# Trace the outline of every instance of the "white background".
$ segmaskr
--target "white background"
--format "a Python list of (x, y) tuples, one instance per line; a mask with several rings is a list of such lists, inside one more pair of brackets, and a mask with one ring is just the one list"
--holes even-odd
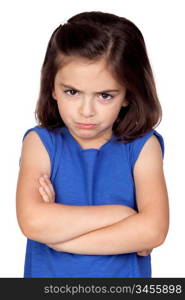
[(158, 94), (163, 110), (163, 120), (156, 130), (163, 136), (165, 144), (164, 170), (168, 189), (170, 205), (170, 227), (168, 235), (164, 244), (152, 251), (152, 277), (185, 277), (185, 240), (184, 236), (185, 224), (184, 212), (185, 204), (184, 190), (185, 144), (184, 123), (185, 95), (184, 91), (185, 69), (185, 44), (184, 35), (185, 22), (183, 5), (185, 1), (153, 0), (101, 1), (97, 0), (89, 1), (61, 1), (56, 0), (48, 1), (44, 0), (36, 1), (7, 1), (1, 1), (0, 10), (0, 75), (1, 95), (0, 106), (1, 150), (0, 161), (1, 170), (0, 231), (0, 277), (23, 277), (23, 271), (26, 242), (26, 237), (21, 233), (16, 218), (15, 199), (16, 187), (19, 165), (19, 160), (23, 135), (27, 129), (36, 125), (34, 114), (39, 89), (40, 71), (49, 38), (56, 27), (75, 14), (85, 11), (98, 10), (113, 13), (128, 18), (137, 25), (143, 34), (146, 43), (150, 61), (154, 72)]

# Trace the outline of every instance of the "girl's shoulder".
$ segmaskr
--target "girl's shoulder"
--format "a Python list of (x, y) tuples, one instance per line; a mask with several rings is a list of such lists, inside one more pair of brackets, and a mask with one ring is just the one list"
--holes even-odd
[(39, 136), (44, 143), (48, 144), (48, 146), (55, 143), (56, 139), (60, 136), (59, 133), (62, 133), (62, 127), (58, 127), (53, 129), (52, 130), (45, 127), (41, 127), (38, 125), (35, 126), (30, 128), (26, 130), (26, 131), (23, 136), (22, 141), (23, 141), (26, 135), (31, 131), (35, 131)]
[(38, 135), (46, 149), (51, 159), (52, 160), (55, 154), (56, 149), (57, 145), (60, 141), (61, 144), (61, 138), (58, 137), (62, 135), (58, 135), (58, 133), (60, 133), (62, 129), (61, 127), (55, 128), (54, 130), (50, 130), (44, 127), (41, 127), (37, 125), (28, 129), (27, 129), (23, 135), (22, 142), (26, 136), (30, 131), (35, 131)]
[(54, 141), (57, 135), (58, 132), (59, 134), (62, 130), (62, 127), (59, 127), (52, 130), (45, 127), (41, 127), (38, 125), (35, 126), (30, 128), (26, 130), (23, 136), (23, 141), (25, 137), (30, 131), (34, 130), (32, 131), (34, 131), (42, 138), (49, 141), (49, 140)]
[(150, 137), (155, 136), (157, 139), (161, 147), (163, 159), (164, 157), (164, 153), (165, 149), (164, 144), (164, 140), (162, 136), (159, 132), (154, 129), (153, 129), (148, 132), (144, 134), (144, 135), (133, 140), (125, 145), (127, 149), (132, 170), (133, 170), (135, 163), (141, 151), (145, 144), (150, 138)]
[(47, 128), (43, 128), (37, 125), (37, 126), (32, 127), (26, 130), (26, 131), (23, 135), (22, 142), (29, 132), (34, 131), (36, 132), (44, 145), (46, 149), (49, 153), (50, 154), (52, 154), (54, 141), (54, 137), (53, 133), (48, 130)]
[(53, 179), (57, 171), (58, 163), (58, 162), (60, 158), (60, 154), (62, 147), (62, 134), (58, 134), (62, 132), (62, 127), (55, 128), (54, 130), (50, 130), (44, 127), (41, 127), (37, 125), (28, 129), (27, 129), (23, 135), (22, 142), (29, 132), (33, 131), (36, 132), (45, 148), (48, 153), (50, 159), (51, 165), (51, 179)]

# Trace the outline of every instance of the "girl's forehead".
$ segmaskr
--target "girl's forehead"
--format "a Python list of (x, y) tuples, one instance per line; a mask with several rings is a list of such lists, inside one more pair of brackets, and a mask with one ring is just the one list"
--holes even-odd
[(60, 65), (60, 67), (56, 73), (57, 77), (60, 77), (60, 75), (67, 75), (68, 74), (73, 77), (85, 74), (89, 77), (91, 75), (99, 76), (103, 75), (104, 76), (114, 77), (114, 73), (110, 65), (109, 66), (105, 60), (106, 59), (96, 60), (91, 60), (83, 58), (78, 58), (74, 57), (70, 59), (69, 59)]
[(89, 84), (94, 81), (94, 83), (100, 85), (106, 81), (108, 85), (117, 86), (123, 86), (123, 85), (118, 79), (110, 64), (106, 61), (106, 59), (102, 57), (98, 59), (91, 60), (83, 57), (70, 56), (66, 56), (63, 61), (56, 75), (56, 79), (60, 81), (61, 81), (61, 79), (66, 82), (71, 84), (74, 82), (81, 83), (81, 80)]

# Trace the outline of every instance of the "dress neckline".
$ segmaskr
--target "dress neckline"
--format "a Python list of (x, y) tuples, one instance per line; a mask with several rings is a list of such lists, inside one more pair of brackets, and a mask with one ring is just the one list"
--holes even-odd
[(98, 148), (90, 148), (86, 149), (82, 148), (82, 147), (72, 135), (67, 127), (63, 127), (63, 132), (68, 139), (70, 143), (71, 144), (75, 146), (82, 152), (87, 152), (94, 151), (99, 152), (111, 145), (111, 144), (116, 138), (116, 137), (113, 133), (112, 135), (104, 144), (100, 146), (100, 148), (96, 149)]

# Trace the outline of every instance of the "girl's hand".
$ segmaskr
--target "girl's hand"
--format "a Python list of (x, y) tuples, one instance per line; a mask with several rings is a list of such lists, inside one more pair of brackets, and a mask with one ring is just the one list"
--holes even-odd
[[(55, 192), (52, 184), (47, 174), (42, 175), (44, 176), (39, 177), (39, 181), (40, 185), (39, 187), (39, 191), (41, 195), (43, 200), (48, 203), (53, 203), (55, 200)], [(58, 251), (62, 251), (62, 244), (60, 243), (56, 244), (46, 244), (46, 245), (54, 250)]]
[(151, 253), (153, 249), (145, 249), (136, 253), (138, 254), (136, 255), (143, 256), (147, 256)]
[(55, 200), (55, 192), (52, 184), (51, 183), (51, 182), (47, 174), (44, 175), (40, 177), (39, 178), (40, 187), (39, 185), (39, 191), (41, 195), (43, 200), (48, 203), (53, 203)]

